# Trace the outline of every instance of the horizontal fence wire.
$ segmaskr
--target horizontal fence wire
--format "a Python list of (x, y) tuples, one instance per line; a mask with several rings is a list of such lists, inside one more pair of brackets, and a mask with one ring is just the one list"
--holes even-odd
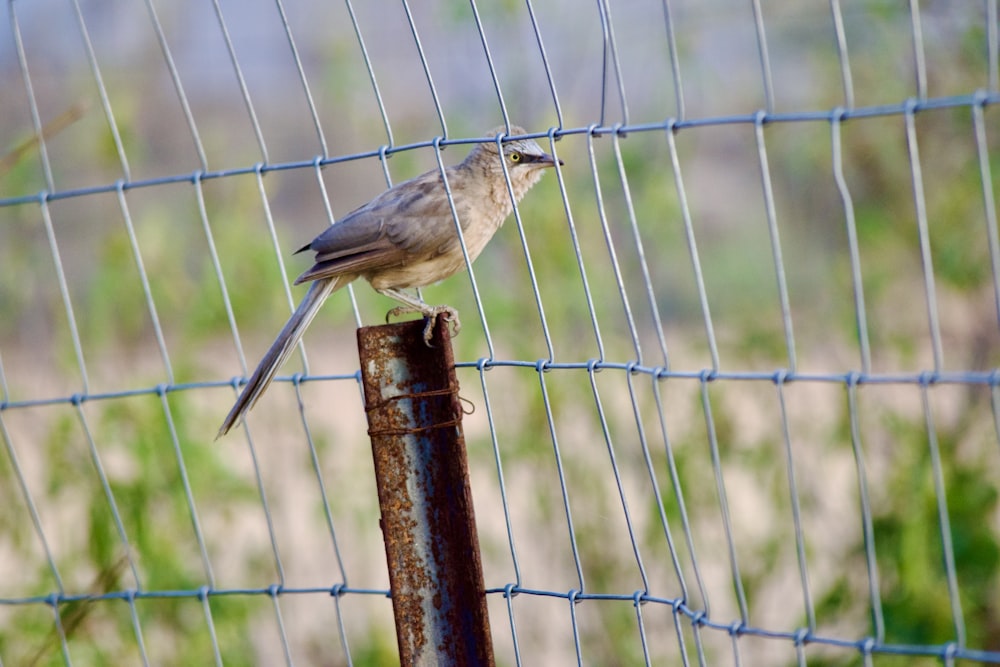
[[(123, 6), (120, 20), (148, 38), (144, 48), (119, 41), (95, 3), (75, 0), (48, 15), (19, 0), (8, 0), (0, 55), (5, 97), (0, 102), (0, 207), (0, 499), (0, 664), (383, 664), (394, 659), (386, 577), (350, 327), (381, 321), (382, 306), (362, 287), (330, 300), (335, 319), (320, 319), (237, 436), (212, 444), (217, 423), (298, 293), (288, 279), (287, 239), (320, 232), (290, 223), (303, 211), (330, 224), (375, 181), (371, 195), (424, 169), (438, 171), (477, 143), (502, 143), (515, 123), (562, 162), (523, 201), (476, 266), (423, 294), (477, 312), (455, 343), (463, 397), (477, 407), (465, 422), (495, 643), (503, 664), (880, 664), (894, 656), (947, 664), (1000, 662), (995, 594), (1000, 581), (1000, 248), (996, 219), (998, 64), (997, 0), (941, 21), (948, 8), (842, 8), (786, 20), (756, 0), (727, 10), (681, 3), (525, 3), (524, 8), (363, 7), (349, 1), (338, 11), (290, 1), (247, 10), (219, 0), (207, 7)], [(877, 51), (859, 35), (873, 14), (893, 14), (880, 39), (906, 65), (906, 81), (874, 68)], [(825, 60), (809, 73), (789, 67), (822, 23)], [(57, 124), (57, 117), (74, 76), (90, 87)], [(477, 134), (475, 117), (501, 121), (500, 136)], [(982, 49), (946, 56), (962, 35)], [(153, 108), (175, 105), (177, 116), (169, 125)], [(984, 71), (943, 81), (973, 61)], [(255, 38), (277, 47), (265, 63)], [(725, 69), (741, 78), (726, 98)]]
[[(596, 124), (581, 127), (557, 128), (543, 132), (526, 132), (524, 138), (557, 140), (567, 136), (584, 135), (596, 137), (655, 131), (677, 132), (686, 129), (734, 125), (750, 125), (755, 127), (768, 124), (813, 122), (840, 123), (853, 119), (885, 117), (912, 116), (922, 111), (962, 108), (973, 110), (1000, 103), (1000, 93), (979, 90), (970, 94), (928, 99), (909, 98), (897, 104), (857, 108), (836, 107), (827, 111), (811, 111), (778, 113), (756, 112), (745, 114), (684, 120), (669, 117), (662, 121), (628, 125), (618, 123), (611, 126)], [(345, 155), (325, 157), (319, 155), (303, 160), (273, 163), (256, 163), (249, 166), (215, 171), (199, 170), (189, 173), (132, 181), (121, 180), (114, 183), (60, 191), (41, 191), (27, 195), (0, 198), (0, 205), (9, 206), (47, 202), (126, 190), (189, 182), (193, 183), (238, 176), (292, 170), (311, 169), (369, 158), (386, 158), (398, 153), (431, 147), (468, 146), (485, 141), (482, 137), (448, 139), (441, 134), (431, 139), (399, 145), (384, 144), (378, 148)]]

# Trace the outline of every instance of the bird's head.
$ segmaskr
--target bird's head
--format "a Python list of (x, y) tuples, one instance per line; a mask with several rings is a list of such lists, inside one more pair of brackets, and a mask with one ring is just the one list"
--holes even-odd
[[(465, 164), (480, 169), (504, 184), (504, 165), (518, 200), (540, 178), (545, 168), (554, 166), (557, 161), (553, 156), (546, 153), (534, 139), (518, 139), (511, 141), (504, 141), (499, 148), (496, 141), (484, 142), (476, 145), (465, 160)], [(493, 137), (503, 134), (514, 136), (528, 134), (524, 129), (518, 126), (511, 126), (508, 133), (506, 126), (499, 126), (484, 134)], [(500, 159), (501, 149), (503, 158), (503, 167)], [(563, 164), (562, 160), (558, 160), (559, 164)]]
[[(502, 143), (504, 159), (509, 169), (516, 168), (520, 171), (527, 169), (537, 169), (554, 166), (556, 159), (542, 150), (538, 143), (533, 139), (519, 139), (511, 141), (506, 141)], [(509, 136), (527, 135), (527, 131), (518, 126), (511, 126), (508, 133), (506, 126), (499, 126), (487, 132), (486, 136), (495, 137), (502, 134)], [(494, 157), (498, 155), (498, 148), (496, 142), (489, 142), (478, 145), (484, 154)], [(564, 163), (559, 159), (560, 166)]]

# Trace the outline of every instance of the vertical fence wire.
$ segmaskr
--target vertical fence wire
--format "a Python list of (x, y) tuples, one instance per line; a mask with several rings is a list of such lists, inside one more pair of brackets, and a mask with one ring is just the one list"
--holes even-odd
[(621, 117), (620, 124), (629, 125), (629, 113), (619, 55), (610, 12), (610, 6), (607, 0), (598, 0), (598, 5), (603, 41), (603, 67), (602, 72), (600, 125), (611, 124), (606, 122), (605, 107), (609, 90), (609, 62), (614, 74), (620, 106)]
[(269, 162), (268, 152), (258, 117), (247, 86), (242, 67), (237, 56), (227, 24), (224, 18), (219, 0), (213, 0), (213, 7), (219, 26), (220, 32), (224, 40), (231, 65), (239, 87), (244, 106), (251, 124), (262, 159), (265, 164)]
[(271, 552), (279, 584), (283, 586), (286, 582), (285, 569), (280, 552), (279, 542), (276, 533), (274, 520), (264, 483), (263, 470), (249, 426), (244, 429), (246, 437), (247, 448), (252, 462), (254, 481), (259, 498), (267, 529)]
[(288, 638), (280, 607), (278, 592), (279, 588), (276, 586), (269, 587), (270, 596), (279, 634), (283, 656), (288, 667), (292, 667), (294, 663)]
[[(632, 374), (628, 374), (626, 378), (628, 385), (629, 395), (635, 420), (637, 433), (648, 475), (658, 516), (668, 548), (674, 572), (677, 578), (681, 599), (687, 601), (689, 596), (687, 584), (680, 561), (664, 505), (664, 501), (657, 477), (656, 468), (653, 462), (634, 385)], [(653, 384), (655, 390), (657, 382), (654, 378)], [(650, 592), (647, 585), (646, 593)]]
[(43, 196), (40, 202), (42, 219), (57, 280), (75, 357), (80, 376), (83, 394), (89, 393), (90, 383), (81, 340), (78, 323), (68, 282), (64, 268), (63, 258), (58, 243), (52, 218), (48, 199)]
[(174, 380), (174, 374), (163, 330), (155, 303), (149, 276), (143, 261), (131, 214), (127, 202), (124, 183), (119, 181), (117, 189), (118, 202), (128, 237), (131, 251), (139, 275), (146, 307), (150, 318), (159, 353), (163, 363), (168, 383), (173, 384)]
[(851, 110), (854, 106), (854, 87), (843, 17), (843, 11), (839, 0), (830, 0), (831, 11), (834, 27), (834, 32), (841, 78), (844, 96), (843, 106)]
[[(320, 160), (314, 160), (313, 166), (324, 209), (328, 223), (332, 225), (336, 223), (336, 221), (324, 178)], [(354, 315), (355, 323), (359, 329), (362, 325), (362, 321), (360, 311), (352, 284), (348, 284), (346, 288)], [(386, 130), (389, 132), (388, 124), (386, 120)], [(385, 160), (379, 160), (384, 167)], [(302, 353), (304, 359), (305, 352), (303, 346)], [(387, 146), (383, 145), (382, 150), (387, 149)], [(388, 179), (388, 171), (386, 170), (386, 178)]]
[(677, 193), (688, 253), (691, 260), (706, 337), (712, 364), (712, 370), (716, 372), (720, 370), (719, 353), (707, 293), (704, 276), (695, 236), (692, 218), (682, 174), (676, 143), (676, 120), (670, 120), (666, 131), (666, 135), (670, 156), (675, 189)]
[(10, 392), (4, 369), (3, 358), (1, 353), (0, 356), (0, 403), (7, 403), (11, 398)]
[(690, 598), (680, 572), (678, 571), (684, 603), (689, 606), (696, 604), (700, 605), (699, 611), (710, 617), (711, 613), (705, 582), (700, 570), (699, 560), (696, 554), (692, 529), (684, 494), (683, 487), (667, 427), (664, 402), (661, 395), (660, 380), (654, 377), (652, 381), (654, 397), (658, 418), (658, 423), (665, 453), (666, 462), (678, 514), (679, 514), (688, 558), (693, 571), (700, 599), (696, 602)]
[(152, 0), (145, 0), (147, 11), (154, 29), (159, 47), (170, 75), (172, 85), (182, 109), (198, 158), (201, 171), (207, 171), (209, 167), (203, 143), (195, 122), (193, 113), (171, 50), (168, 45), (164, 30)]
[(994, 376), (990, 388), (990, 393), (992, 413), (994, 425), (994, 433), (997, 437), (998, 446), (1000, 446), (1000, 372), (994, 372)]
[(340, 579), (339, 585), (348, 586), (348, 578), (335, 527), (330, 502), (330, 497), (325, 484), (317, 450), (305, 412), (305, 407), (301, 391), (301, 375), (296, 375), (294, 379), (294, 386), (304, 432), (308, 445), (312, 469), (315, 474), (318, 490), (321, 497), (325, 522), (328, 529)]
[[(449, 209), (455, 226), (456, 233), (461, 249), (463, 259), (467, 268), (470, 283), (489, 353), (489, 358), (493, 359), (495, 355), (492, 339), (477, 281), (463, 233), (461, 219), (456, 208), (455, 201), (448, 179), (446, 169), (441, 156), (441, 142), (443, 138), (439, 136), (434, 140), (435, 156), (445, 192)], [(497, 136), (499, 155), (503, 154), (500, 145), (501, 136)], [(509, 175), (505, 173), (505, 178), (509, 187)]]
[(438, 93), (436, 89), (424, 49), (409, 4), (406, 0), (402, 0), (402, 5), (404, 9), (415, 47), (416, 47), (423, 70), (438, 118), (441, 130), (441, 135), (446, 138), (448, 133), (445, 117)]
[(135, 591), (129, 591), (126, 600), (128, 605), (130, 618), (136, 641), (137, 648), (139, 652), (140, 658), (144, 667), (149, 667), (150, 661), (147, 652), (146, 645), (141, 626), (138, 613), (135, 602)]
[(513, 584), (509, 584), (504, 589), (503, 593), (506, 604), (509, 625), (511, 633), (511, 639), (515, 662), (518, 667), (522, 666), (522, 660), (513, 606), (513, 601), (515, 594), (513, 591)]
[(44, 553), (48, 570), (52, 577), (58, 595), (64, 594), (66, 589), (50, 543), (43, 527), (41, 516), (30, 489), (12, 439), (4, 418), (4, 412), (0, 410), (0, 435), (3, 439), (8, 459), (17, 482), (19, 491), (31, 518), (33, 531)]
[(911, 25), (911, 31), (915, 82), (917, 99), (922, 100), (927, 98), (928, 92), (927, 69), (926, 64), (921, 13), (919, 0), (909, 0), (909, 6)]
[(998, 0), (986, 0), (986, 11), (987, 57), (988, 61), (987, 68), (988, 73), (987, 77), (989, 90), (994, 93), (1000, 92), (1000, 36), (1000, 17), (998, 17)]
[(875, 642), (882, 643), (885, 637), (885, 629), (878, 563), (875, 546), (874, 529), (869, 488), (868, 476), (861, 436), (860, 418), (858, 412), (858, 390), (857, 375), (851, 375), (848, 381), (847, 388), (848, 413), (851, 442), (859, 493), (859, 506), (861, 514), (863, 539), (867, 577), (870, 612)]
[[(573, 520), (566, 479), (565, 468), (556, 429), (556, 423), (550, 401), (545, 376), (546, 370), (544, 362), (539, 362), (536, 369), (540, 385), (545, 414), (557, 470), (563, 511), (566, 519), (566, 523), (578, 584), (577, 592), (586, 590), (584, 577), (575, 526)], [(571, 595), (571, 609), (576, 597)]]
[(943, 347), (938, 314), (938, 301), (934, 268), (931, 251), (925, 190), (915, 119), (916, 103), (911, 99), (906, 105), (905, 122), (906, 136), (916, 219), (924, 281), (924, 294), (933, 356), (934, 370), (940, 372), (943, 367)]
[(641, 644), (643, 659), (644, 664), (648, 666), (652, 664), (646, 634), (645, 624), (643, 620), (642, 611), (642, 602), (641, 597), (642, 593), (637, 591), (633, 601), (633, 606), (635, 610), (639, 636)]
[(281, 0), (275, 0), (281, 23), (294, 61), (297, 74), (305, 96), (321, 150), (321, 154), (325, 157), (329, 157), (329, 150), (312, 92), (308, 83), (299, 52), (294, 39), (283, 4)]
[(546, 53), (537, 18), (531, 0), (526, 0), (526, 5), (532, 27), (532, 31), (538, 46), (540, 58), (546, 74), (546, 78), (551, 96), (554, 109), (557, 119), (557, 128), (562, 129), (564, 125), (562, 109), (561, 108), (550, 63)]
[(35, 96), (34, 87), (28, 65), (19, 21), (16, 9), (17, 3), (12, 0), (8, 0), (9, 17), (14, 45), (23, 84), (25, 88), (30, 112), (33, 130), (47, 191), (51, 193), (56, 189), (37, 100)]
[(760, 0), (752, 0), (751, 4), (753, 12), (754, 22), (765, 104), (766, 113), (773, 113), (775, 109), (774, 87), (771, 63), (763, 13)]
[(966, 636), (964, 616), (960, 599), (951, 524), (942, 463), (931, 399), (931, 386), (926, 382), (922, 382), (920, 386), (921, 402), (924, 416), (939, 525), (943, 562), (947, 584), (950, 608), (955, 635), (954, 640), (958, 647), (964, 647), (966, 643)]
[(972, 110), (977, 157), (982, 190), (987, 242), (989, 250), (990, 262), (993, 280), (993, 294), (998, 326), (1000, 324), (1000, 232), (998, 226), (995, 198), (993, 188), (992, 168), (990, 163), (984, 115), (984, 109), (982, 104), (974, 104)]
[(350, 667), (354, 664), (348, 641), (347, 633), (344, 622), (344, 615), (340, 604), (341, 596), (339, 592), (341, 589), (335, 586), (331, 596), (333, 597), (335, 610), (336, 614), (338, 634), (343, 651), (346, 664)]
[(73, 6), (78, 25), (85, 48), (88, 63), (95, 81), (102, 106), (115, 147), (122, 171), (123, 178), (127, 181), (131, 179), (129, 166), (121, 136), (118, 128), (100, 69), (93, 48), (90, 36), (85, 23), (80, 7), (79, 0), (73, 0)]
[(590, 386), (611, 468), (617, 490), (618, 497), (628, 533), (634, 560), (642, 580), (643, 587), (642, 592), (649, 592), (650, 588), (649, 579), (641, 555), (634, 523), (629, 507), (610, 428), (598, 388), (594, 369), (596, 365), (593, 361), (588, 369)]
[[(416, 148), (433, 150), (467, 266), (484, 340), (459, 339), (461, 351), (474, 351), (458, 365), (478, 373), (481, 412), (469, 443), (476, 456), (494, 465), (499, 498), (491, 546), (505, 569), (489, 594), (504, 600), (510, 662), (531, 664), (538, 635), (562, 635), (561, 657), (590, 665), (604, 626), (629, 633), (630, 659), (642, 664), (658, 664), (665, 648), (679, 664), (713, 665), (720, 657), (736, 665), (754, 664), (758, 641), (785, 650), (801, 666), (811, 661), (815, 645), (848, 652), (853, 660), (875, 665), (877, 655), (925, 656), (948, 665), (971, 659), (1000, 665), (1000, 655), (976, 645), (951, 470), (957, 455), (946, 438), (948, 388), (987, 392), (990, 436), (1000, 443), (1000, 373), (995, 369), (947, 368), (967, 362), (950, 346), (953, 288), (940, 277), (948, 248), (939, 246), (934, 144), (924, 139), (938, 109), (967, 113), (972, 133), (964, 137), (986, 230), (979, 237), (988, 278), (982, 293), (996, 311), (987, 326), (1000, 326), (1000, 257), (990, 120), (999, 102), (997, 0), (984, 0), (985, 89), (947, 98), (935, 98), (936, 16), (910, 0), (898, 19), (908, 25), (913, 98), (880, 106), (858, 106), (867, 77), (864, 52), (854, 46), (858, 18), (837, 0), (830, 0), (828, 46), (837, 107), (777, 112), (776, 86), (795, 86), (795, 79), (776, 76), (786, 56), (779, 43), (785, 28), (751, 1), (755, 44), (744, 55), (757, 60), (764, 109), (712, 117), (700, 116), (704, 97), (718, 93), (716, 81), (700, 82), (685, 66), (699, 45), (685, 31), (691, 12), (661, 0), (664, 62), (649, 63), (649, 79), (672, 86), (675, 107), (647, 121), (637, 93), (646, 73), (629, 68), (632, 34), (620, 28), (634, 9), (598, 0), (596, 13), (581, 14), (593, 38), (592, 85), (583, 97), (564, 81), (564, 26), (546, 23), (527, 0), (524, 34), (535, 41), (522, 57), (538, 70), (535, 88), (519, 87), (508, 44), (487, 39), (500, 10), (470, 0), (471, 11), (453, 19), (478, 38), (486, 66), (475, 70), (491, 81), (506, 131), (497, 137), (451, 138), (444, 109), (467, 102), (431, 77), (453, 76), (465, 63), (432, 65), (434, 29), (421, 30), (408, 0), (402, 37), (415, 48), (424, 79), (407, 92), (425, 89), (441, 132), (419, 143), (396, 146), (383, 89), (396, 88), (391, 76), (381, 79), (384, 34), (363, 29), (350, 0), (346, 1), (348, 49), (363, 61), (362, 84), (372, 92), (385, 137), (354, 156), (338, 153), (323, 124), (340, 112), (329, 109), (315, 58), (278, 0), (269, 19), (292, 56), (287, 76), (310, 110), (306, 127), (320, 153), (299, 161), (271, 164), (261, 119), (268, 119), (266, 95), (250, 94), (250, 60), (237, 53), (246, 26), (212, 0), (226, 71), (239, 85), (238, 104), (249, 119), (261, 160), (231, 170), (210, 172), (203, 92), (170, 45), (175, 23), (164, 24), (150, 0), (144, 9), (166, 70), (162, 86), (184, 119), (177, 137), (194, 145), (189, 172), (133, 181), (142, 172), (142, 144), (132, 136), (114, 63), (103, 51), (97, 22), (79, 0), (70, 0), (70, 27), (80, 35), (112, 173), (102, 184), (58, 189), (65, 176), (62, 153), (43, 119), (48, 115), (53, 75), (26, 45), (23, 2), (8, 0), (12, 60), (17, 59), (43, 190), (0, 197), (0, 212), (16, 211), (36, 230), (55, 295), (45, 316), (66, 329), (55, 337), (60, 363), (80, 379), (73, 387), (26, 398), (15, 369), (25, 362), (8, 351), (0, 367), (0, 435), (9, 496), (23, 514), (24, 540), (34, 545), (42, 592), (0, 593), (0, 608), (14, 613), (33, 604), (51, 614), (51, 651), (58, 651), (65, 665), (86, 663), (66, 604), (127, 605), (120, 608), (127, 640), (138, 663), (156, 664), (161, 640), (149, 610), (167, 598), (201, 606), (200, 626), (217, 666), (227, 662), (230, 626), (222, 627), (229, 602), (269, 601), (262, 618), (274, 638), (271, 657), (288, 665), (313, 659), (296, 626), (299, 596), (322, 595), (336, 633), (327, 625), (324, 659), (358, 660), (358, 645), (371, 629), (355, 616), (363, 599), (381, 601), (388, 592), (378, 586), (352, 587), (359, 578), (352, 520), (341, 517), (343, 490), (329, 481), (324, 420), (343, 420), (357, 405), (318, 403), (301, 387), (316, 380), (332, 391), (358, 374), (316, 377), (301, 345), (303, 371), (291, 377), (297, 408), (300, 464), (316, 496), (314, 528), (332, 554), (325, 560), (324, 580), (297, 587), (281, 521), (287, 500), (271, 488), (276, 473), (263, 448), (273, 446), (244, 428), (253, 511), (262, 512), (255, 556), (275, 577), (243, 589), (220, 589), (219, 509), (199, 497), (201, 473), (190, 448), (191, 421), (201, 422), (196, 399), (238, 388), (248, 368), (230, 293), (244, 287), (226, 278), (217, 226), (223, 223), (207, 200), (205, 181), (254, 177), (266, 229), (263, 246), (275, 257), (288, 306), (295, 307), (281, 248), (286, 232), (276, 184), (265, 187), (264, 176), (275, 169), (316, 178), (328, 224), (338, 224), (323, 170), (360, 159), (378, 159), (387, 185), (393, 184), (387, 158)], [(524, 358), (525, 338), (515, 342), (480, 286), (506, 277), (473, 272), (461, 225), (462, 212), (447, 181), (442, 149), (493, 141), (501, 149), (527, 99), (541, 99), (558, 124), (530, 136), (548, 139), (548, 152), (566, 159), (545, 182), (559, 215), (570, 282), (550, 271), (548, 238), (535, 237), (534, 220), (515, 202), (516, 261), (501, 265), (526, 277), (524, 292), (511, 295), (521, 327), (537, 313), (543, 340)], [(705, 163), (699, 141), (719, 125), (754, 132), (756, 188), (763, 197), (770, 255), (754, 259), (774, 272), (787, 367), (759, 370), (725, 337), (732, 332), (719, 324), (728, 298), (717, 286), (716, 208), (692, 210)], [(896, 644), (882, 490), (877, 387), (917, 393), (930, 489), (926, 494), (936, 520), (934, 539), (941, 553), (940, 576), (947, 591), (950, 638), (940, 643)], [(921, 342), (930, 341), (931, 368), (876, 373), (871, 352), (886, 336), (853, 131), (874, 119), (902, 120), (916, 234), (910, 233), (927, 316)], [(797, 237), (783, 232), (797, 222), (784, 211), (779, 141), (774, 138), (789, 125), (829, 127), (827, 180), (836, 211), (845, 307), (854, 330), (849, 361), (829, 372), (809, 372), (810, 321), (799, 317), (793, 327), (791, 289), (798, 288), (800, 256)], [(179, 483), (171, 500), (187, 515), (201, 568), (184, 590), (151, 588), (119, 477), (114, 431), (97, 418), (103, 408), (140, 395), (156, 403)], [(97, 393), (106, 375), (99, 355), (90, 353), (90, 297), (78, 282), (74, 234), (90, 222), (83, 216), (63, 225), (63, 207), (113, 195), (112, 215), (122, 215), (122, 254), (134, 265), (149, 342), (140, 352), (154, 362), (146, 387)], [(814, 523), (808, 462), (814, 442), (798, 431), (792, 387), (843, 387), (847, 404), (840, 409), (837, 444), (849, 465), (850, 505), (858, 518), (856, 582), (863, 590), (864, 637), (825, 622), (824, 568), (813, 563), (825, 538)], [(195, 205), (186, 207), (200, 222), (207, 290), (218, 290), (218, 320), (231, 337), (242, 375), (194, 383), (166, 312), (175, 295), (161, 283), (161, 248), (139, 240), (145, 223), (138, 203), (145, 196), (166, 196), (168, 184), (193, 190)], [(783, 601), (792, 625), (771, 627), (758, 614), (753, 550), (735, 518), (742, 512), (737, 470), (743, 436), (726, 401), (733, 387), (777, 392), (773, 470), (784, 472), (776, 487), (789, 507), (795, 565), (786, 567), (799, 601)], [(91, 489), (130, 574), (122, 590), (82, 592), (37, 470), (48, 452), (19, 423), (69, 407), (68, 432), (78, 439)], [(547, 483), (551, 496), (531, 509), (554, 515), (554, 529), (524, 539), (524, 467), (529, 467), (507, 429), (508, 382), (495, 369), (539, 382), (534, 397), (515, 396), (512, 401), (531, 405), (532, 447), (547, 439), (552, 453), (532, 452), (555, 469)], [(658, 174), (658, 187), (672, 192), (656, 225), (646, 229), (645, 185), (626, 140), (664, 151), (672, 174)], [(659, 232), (674, 230), (692, 289), (687, 302), (660, 279)], [(566, 589), (536, 573), (539, 552), (546, 558), (567, 546), (565, 562), (545, 563), (572, 580)], [(707, 495), (692, 478), (692, 451), (711, 461)], [(588, 489), (586, 458), (599, 442), (601, 493)], [(565, 121), (600, 94), (597, 123), (588, 114), (578, 128)], [(541, 626), (534, 604), (556, 598), (561, 608)], [(684, 355), (689, 339), (708, 350), (701, 368)], [(701, 543), (707, 520), (721, 529), (712, 547)], [(604, 565), (639, 585), (607, 584)], [(370, 317), (349, 290), (356, 325)], [(705, 437), (691, 439), (692, 413)], [(618, 522), (620, 533), (613, 541), (603, 527)], [(572, 332), (560, 328), (561, 317), (573, 319)], [(505, 164), (506, 195), (515, 197)]]
[(87, 444), (91, 461), (97, 475), (105, 501), (111, 514), (117, 536), (119, 540), (123, 556), (127, 560), (136, 590), (143, 588), (142, 579), (139, 574), (132, 547), (127, 534), (118, 505), (95, 441), (92, 430), (89, 424), (81, 401), (75, 401), (74, 406), (79, 423)]
[(871, 371), (871, 357), (867, 318), (856, 219), (853, 201), (844, 172), (843, 161), (842, 129), (844, 110), (839, 108), (835, 113), (831, 123), (832, 155), (834, 178), (844, 209), (854, 301), (854, 307), (860, 358), (861, 371), (866, 374)]
[(158, 393), (168, 429), (174, 456), (178, 465), (178, 471), (184, 492), (184, 500), (198, 546), (204, 572), (206, 585), (210, 588), (215, 588), (215, 574), (208, 551), (208, 547), (198, 510), (197, 510), (188, 470), (182, 450), (174, 418), (165, 388), (160, 387)]
[[(582, 288), (586, 302), (591, 327), (593, 332), (598, 358), (604, 360), (606, 356), (593, 294), (582, 254), (582, 247), (577, 227), (575, 223), (565, 181), (560, 164), (556, 162), (554, 169), (559, 188), (560, 195), (573, 249), (575, 263), (579, 272)], [(555, 155), (555, 138), (552, 130), (549, 131), (550, 148)]]
[(577, 610), (578, 604), (578, 596), (580, 591), (574, 589), (569, 592), (568, 598), (574, 650), (578, 667), (583, 667), (583, 654), (581, 646), (580, 633)]
[(511, 131), (511, 123), (507, 108), (503, 95), (495, 64), (490, 52), (488, 41), (485, 32), (479, 10), (476, 4), (475, 0), (470, 0), (470, 5), (491, 78), (505, 128), (508, 135)]
[(373, 92), (386, 133), (387, 145), (391, 147), (394, 143), (391, 127), (379, 85), (376, 79), (372, 63), (352, 4), (349, 0), (344, 0), (349, 14), (352, 26), (366, 69), (369, 80), (372, 86)]
[[(280, 243), (275, 225), (270, 203), (264, 183), (263, 172), (263, 165), (258, 163), (255, 168), (257, 190), (260, 197), (264, 218), (274, 255), (278, 265), (279, 272), (290, 314), (295, 312), (296, 306), (287, 277), (287, 273)], [(309, 374), (309, 363), (304, 343), (301, 339), (297, 346), (299, 350), (305, 372)]]
[[(516, 225), (522, 249), (540, 323), (547, 349), (547, 359), (552, 360), (555, 356), (554, 346), (547, 320), (539, 286), (539, 281), (537, 277), (517, 201), (511, 181), (509, 170), (505, 160), (501, 160), (500, 164), (503, 171), (507, 193), (511, 200), (514, 221)], [(501, 137), (496, 137), (498, 152), (503, 155)], [(558, 160), (554, 143), (551, 148), (553, 157)], [(472, 269), (470, 264), (469, 271), (472, 276)]]
[(639, 364), (644, 363), (638, 331), (625, 284), (607, 212), (594, 146), (597, 127), (592, 127), (587, 137), (587, 146), (590, 170), (597, 202), (597, 209), (601, 224), (604, 242), (607, 250), (619, 297), (623, 308), (627, 326), (635, 354), (635, 359)]
[[(204, 172), (198, 171), (193, 176), (193, 182), (196, 198), (197, 209), (210, 257), (215, 279), (220, 290), (230, 332), (242, 370), (242, 375), (246, 377), (248, 368), (244, 351), (226, 281), (223, 274), (221, 263), (215, 241), (215, 237), (210, 224), (203, 185)], [(234, 389), (238, 387), (234, 378)]]
[[(522, 587), (522, 576), (514, 536), (512, 515), (505, 481), (497, 428), (494, 418), (494, 411), (489, 396), (486, 379), (487, 365), (487, 360), (483, 359), (477, 364), (479, 373), (483, 399), (497, 473), (507, 539), (514, 579), (512, 586), (518, 588)], [(511, 623), (513, 628), (512, 595), (508, 595), (508, 604), (511, 608)]]
[(627, 173), (622, 157), (620, 125), (616, 125), (615, 130), (612, 134), (612, 144), (617, 168), (637, 256), (644, 284), (650, 312), (653, 321), (655, 335), (658, 342), (664, 366), (669, 366), (669, 357), (662, 319), (653, 286), (654, 282), (652, 278), (639, 226), (638, 220), (629, 185)]
[(776, 207), (770, 167), (764, 134), (765, 114), (758, 112), (755, 116), (754, 126), (767, 224), (781, 312), (789, 371), (794, 373), (797, 367), (797, 358), (788, 285), (781, 241), (778, 229)]
[(733, 625), (730, 631), (731, 645), (734, 667), (742, 667), (743, 663), (741, 647), (739, 640), (740, 640), (742, 636), (740, 632), (740, 628), (738, 623), (734, 621)]
[(672, 79), (676, 101), (676, 119), (683, 121), (686, 116), (684, 96), (677, 42), (674, 26), (675, 24), (670, 5), (670, 0), (662, 0), (665, 25), (665, 30), (670, 56)]
[(710, 377), (706, 374), (701, 381), (701, 404), (706, 425), (707, 437), (710, 450), (713, 474), (715, 482), (716, 497), (720, 510), (720, 517), (722, 521), (728, 558), (729, 572), (740, 615), (740, 623), (745, 626), (750, 624), (749, 611), (744, 584), (738, 558), (728, 496), (725, 483), (718, 439), (718, 434), (711, 403), (709, 388)]
[(210, 604), (209, 591), (208, 587), (203, 587), (199, 592), (199, 598), (211, 642), (213, 657), (216, 667), (223, 667), (223, 660)]
[(806, 619), (808, 632), (811, 634), (816, 632), (816, 617), (812, 594), (809, 582), (807, 549), (803, 526), (801, 505), (797, 479), (793, 444), (788, 419), (788, 410), (785, 397), (786, 373), (778, 373), (774, 379), (779, 403), (782, 438), (784, 446), (787, 481), (798, 565), (804, 613)]
[(63, 624), (59, 607), (56, 600), (52, 600), (50, 605), (62, 655), (64, 663), (68, 667), (72, 667), (73, 663), (71, 659), (66, 632)]
[(683, 627), (681, 623), (681, 616), (677, 611), (677, 605), (671, 607), (671, 617), (673, 622), (674, 632), (678, 642), (678, 652), (681, 659), (681, 665), (684, 667), (690, 667), (690, 661), (688, 657)]

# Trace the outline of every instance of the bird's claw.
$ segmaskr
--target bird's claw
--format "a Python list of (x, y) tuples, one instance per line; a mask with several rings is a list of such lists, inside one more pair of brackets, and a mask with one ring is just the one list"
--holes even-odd
[(456, 336), (461, 330), (461, 323), (457, 312), (454, 308), (447, 306), (435, 306), (430, 313), (425, 313), (426, 322), (423, 335), (426, 346), (431, 347), (431, 341), (437, 317), (442, 316), (452, 327), (452, 337)]
[(424, 315), (426, 322), (423, 332), (423, 338), (427, 346), (431, 347), (431, 341), (433, 334), (433, 330), (437, 320), (438, 316), (443, 316), (452, 326), (452, 336), (457, 335), (461, 329), (461, 324), (457, 311), (451, 306), (435, 306), (424, 309), (420, 309), (410, 306), (399, 306), (389, 310), (386, 316), (387, 324), (392, 317), (397, 317), (404, 314), (414, 312), (420, 312)]

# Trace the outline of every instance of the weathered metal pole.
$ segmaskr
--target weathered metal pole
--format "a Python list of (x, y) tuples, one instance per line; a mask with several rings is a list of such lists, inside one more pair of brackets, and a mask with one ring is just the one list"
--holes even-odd
[(423, 320), (358, 329), (358, 341), (365, 400), (373, 453), (401, 667), (423, 665), (494, 666), (494, 661), (462, 425), (462, 412), (449, 332), (444, 318), (438, 318), (430, 348), (423, 342)]

